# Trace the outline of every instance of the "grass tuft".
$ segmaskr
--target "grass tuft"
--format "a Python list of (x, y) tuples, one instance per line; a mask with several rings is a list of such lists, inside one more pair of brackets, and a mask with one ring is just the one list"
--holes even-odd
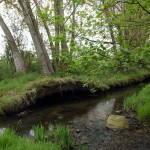
[(142, 119), (146, 118), (150, 116), (150, 84), (149, 84), (141, 90), (138, 94), (134, 94), (131, 96), (126, 98), (124, 102), (124, 106), (125, 110), (134, 109), (137, 111), (139, 117)]

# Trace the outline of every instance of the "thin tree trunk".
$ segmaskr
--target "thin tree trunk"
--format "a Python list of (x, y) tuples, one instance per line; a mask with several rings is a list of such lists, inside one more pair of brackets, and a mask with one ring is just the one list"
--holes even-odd
[(74, 1), (73, 3), (73, 7), (72, 20), (72, 29), (71, 33), (72, 31), (71, 36), (70, 47), (70, 51), (71, 55), (72, 55), (75, 44), (75, 26), (76, 22), (75, 17), (75, 11), (76, 7)]
[(54, 66), (57, 66), (59, 61), (58, 59), (59, 55), (60, 48), (59, 44), (60, 46), (59, 34), (60, 36), (59, 27), (60, 29), (59, 18), (59, 6), (60, 8), (59, 4), (59, 0), (54, 0), (54, 6), (55, 20), (55, 55), (54, 53), (55, 58), (54, 62)]
[[(109, 11), (107, 8), (105, 11), (104, 9), (105, 16), (108, 23), (108, 27), (109, 29), (110, 35), (112, 42), (112, 47), (115, 54), (116, 52), (116, 40), (114, 35), (113, 26), (111, 22), (109, 21), (110, 17), (109, 15)], [(106, 3), (104, 2), (106, 1), (102, 0), (103, 5)]]
[(112, 47), (115, 53), (116, 53), (116, 47), (117, 49), (116, 44), (116, 42), (114, 34), (113, 27), (109, 22), (108, 25), (109, 29), (112, 42), (113, 47)]
[(60, 11), (59, 16), (60, 14), (60, 22), (61, 20), (60, 27), (60, 33), (62, 37), (61, 40), (61, 48), (62, 52), (69, 52), (68, 49), (66, 37), (66, 32), (64, 20), (64, 13), (63, 0), (59, 0), (60, 9), (59, 13)]
[[(52, 59), (54, 57), (53, 54), (55, 50), (55, 47), (52, 41), (52, 37), (47, 23), (46, 20), (42, 19), (42, 21), (44, 25), (44, 27), (46, 31), (48, 38), (51, 50), (52, 50)], [(33, 0), (35, 4), (37, 11), (39, 11), (37, 10), (41, 11), (40, 6), (38, 4), (37, 0)]]
[(6, 38), (11, 49), (14, 61), (14, 62), (16, 69), (17, 72), (26, 72), (25, 64), (23, 59), (20, 53), (13, 37), (9, 29), (5, 23), (1, 15), (0, 16), (0, 26), (1, 26), (3, 31), (4, 31)]
[(54, 72), (54, 70), (49, 58), (48, 54), (47, 53), (46, 48), (44, 44), (43, 40), (39, 31), (38, 25), (32, 12), (32, 10), (30, 6), (30, 0), (22, 1), (23, 0), (18, 0), (19, 3), (22, 9), (25, 20), (26, 23), (29, 29), (34, 45), (38, 56), (41, 62), (42, 68), (43, 75), (44, 74), (48, 75), (49, 74), (53, 74)]

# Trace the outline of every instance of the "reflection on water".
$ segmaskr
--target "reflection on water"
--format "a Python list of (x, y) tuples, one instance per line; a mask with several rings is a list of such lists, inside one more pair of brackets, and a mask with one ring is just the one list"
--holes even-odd
[[(137, 87), (125, 88), (127, 89), (122, 89), (99, 96), (94, 96), (84, 97), (79, 95), (78, 97), (74, 98), (75, 97), (69, 99), (70, 102), (62, 102), (62, 103), (44, 106), (39, 107), (33, 110), (25, 116), (23, 117), (16, 116), (3, 119), (0, 120), (0, 133), (3, 132), (3, 128), (12, 127), (16, 128), (19, 133), (24, 134), (30, 134), (32, 137), (34, 134), (32, 127), (33, 125), (42, 124), (46, 127), (48, 128), (50, 124), (61, 123), (67, 124), (70, 121), (80, 121), (84, 122), (88, 125), (92, 124), (94, 121), (99, 127), (105, 125), (105, 122), (108, 116), (112, 112), (113, 108), (117, 106), (118, 103), (122, 102), (125, 97), (137, 91), (142, 87), (140, 86), (135, 86)], [(64, 97), (62, 101), (64, 101), (66, 97)]]
[(91, 109), (84, 115), (74, 119), (73, 121), (76, 122), (83, 122), (87, 125), (92, 125), (93, 123), (98, 126), (100, 127), (101, 126), (105, 126), (105, 122), (108, 117), (111, 113), (113, 109), (114, 104), (116, 100), (117, 99), (109, 99), (111, 100), (106, 100), (102, 101), (96, 105)]

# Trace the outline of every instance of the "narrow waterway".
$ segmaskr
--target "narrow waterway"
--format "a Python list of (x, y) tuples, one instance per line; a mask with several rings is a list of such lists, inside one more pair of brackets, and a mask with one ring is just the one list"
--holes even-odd
[[(120, 149), (123, 150), (130, 149), (130, 143), (132, 144), (129, 137), (133, 137), (132, 141), (135, 141), (135, 144), (140, 143), (142, 144), (142, 141), (136, 141), (136, 139), (139, 140), (143, 138), (144, 142), (146, 142), (146, 145), (140, 146), (139, 150), (150, 149), (150, 141), (148, 144), (150, 137), (148, 133), (144, 135), (139, 133), (135, 135), (132, 131), (114, 131), (110, 130), (105, 127), (106, 120), (111, 113), (115, 111), (121, 110), (123, 107), (123, 100), (128, 96), (134, 93), (139, 91), (143, 86), (142, 84), (130, 87), (118, 89), (97, 95), (89, 94), (88, 96), (84, 96), (80, 94), (76, 95), (69, 93), (69, 95), (59, 96), (56, 95), (53, 97), (54, 101), (53, 103), (46, 103), (46, 105), (41, 104), (34, 108), (30, 109), (26, 115), (16, 115), (10, 116), (6, 118), (0, 118), (0, 132), (2, 132), (5, 128), (12, 127), (16, 129), (19, 134), (33, 135), (33, 131), (32, 129), (33, 125), (42, 124), (47, 128), (57, 123), (66, 124), (70, 126), (72, 132), (77, 140), (77, 141), (81, 141), (82, 144), (86, 144), (92, 150), (97, 150), (101, 149), (103, 150), (108, 149), (112, 150), (115, 148), (116, 150)], [(125, 137), (127, 144), (124, 145), (122, 141)], [(133, 146), (133, 149), (138, 149)], [(138, 139), (136, 138), (141, 137)]]

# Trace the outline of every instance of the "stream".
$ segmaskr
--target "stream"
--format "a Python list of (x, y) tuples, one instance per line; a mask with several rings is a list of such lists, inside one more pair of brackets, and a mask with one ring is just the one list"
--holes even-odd
[(46, 105), (41, 104), (28, 110), (28, 113), (25, 115), (15, 115), (9, 116), (5, 118), (0, 118), (0, 132), (3, 132), (4, 129), (9, 127), (11, 128), (15, 128), (18, 134), (33, 136), (33, 131), (32, 129), (33, 125), (42, 124), (47, 128), (51, 128), (55, 124), (59, 123), (67, 125), (70, 127), (71, 132), (74, 136), (76, 141), (82, 144), (87, 145), (90, 150), (150, 150), (150, 133), (147, 131), (139, 129), (135, 129), (113, 130), (109, 129), (105, 126), (108, 116), (116, 111), (123, 109), (123, 100), (128, 96), (139, 91), (143, 87), (143, 83), (138, 85), (124, 88), (117, 89), (112, 91), (108, 91), (97, 95), (90, 94), (87, 96), (80, 94), (75, 94), (69, 93), (68, 95), (60, 96), (55, 95), (49, 99), (54, 99), (53, 103), (46, 103)]

